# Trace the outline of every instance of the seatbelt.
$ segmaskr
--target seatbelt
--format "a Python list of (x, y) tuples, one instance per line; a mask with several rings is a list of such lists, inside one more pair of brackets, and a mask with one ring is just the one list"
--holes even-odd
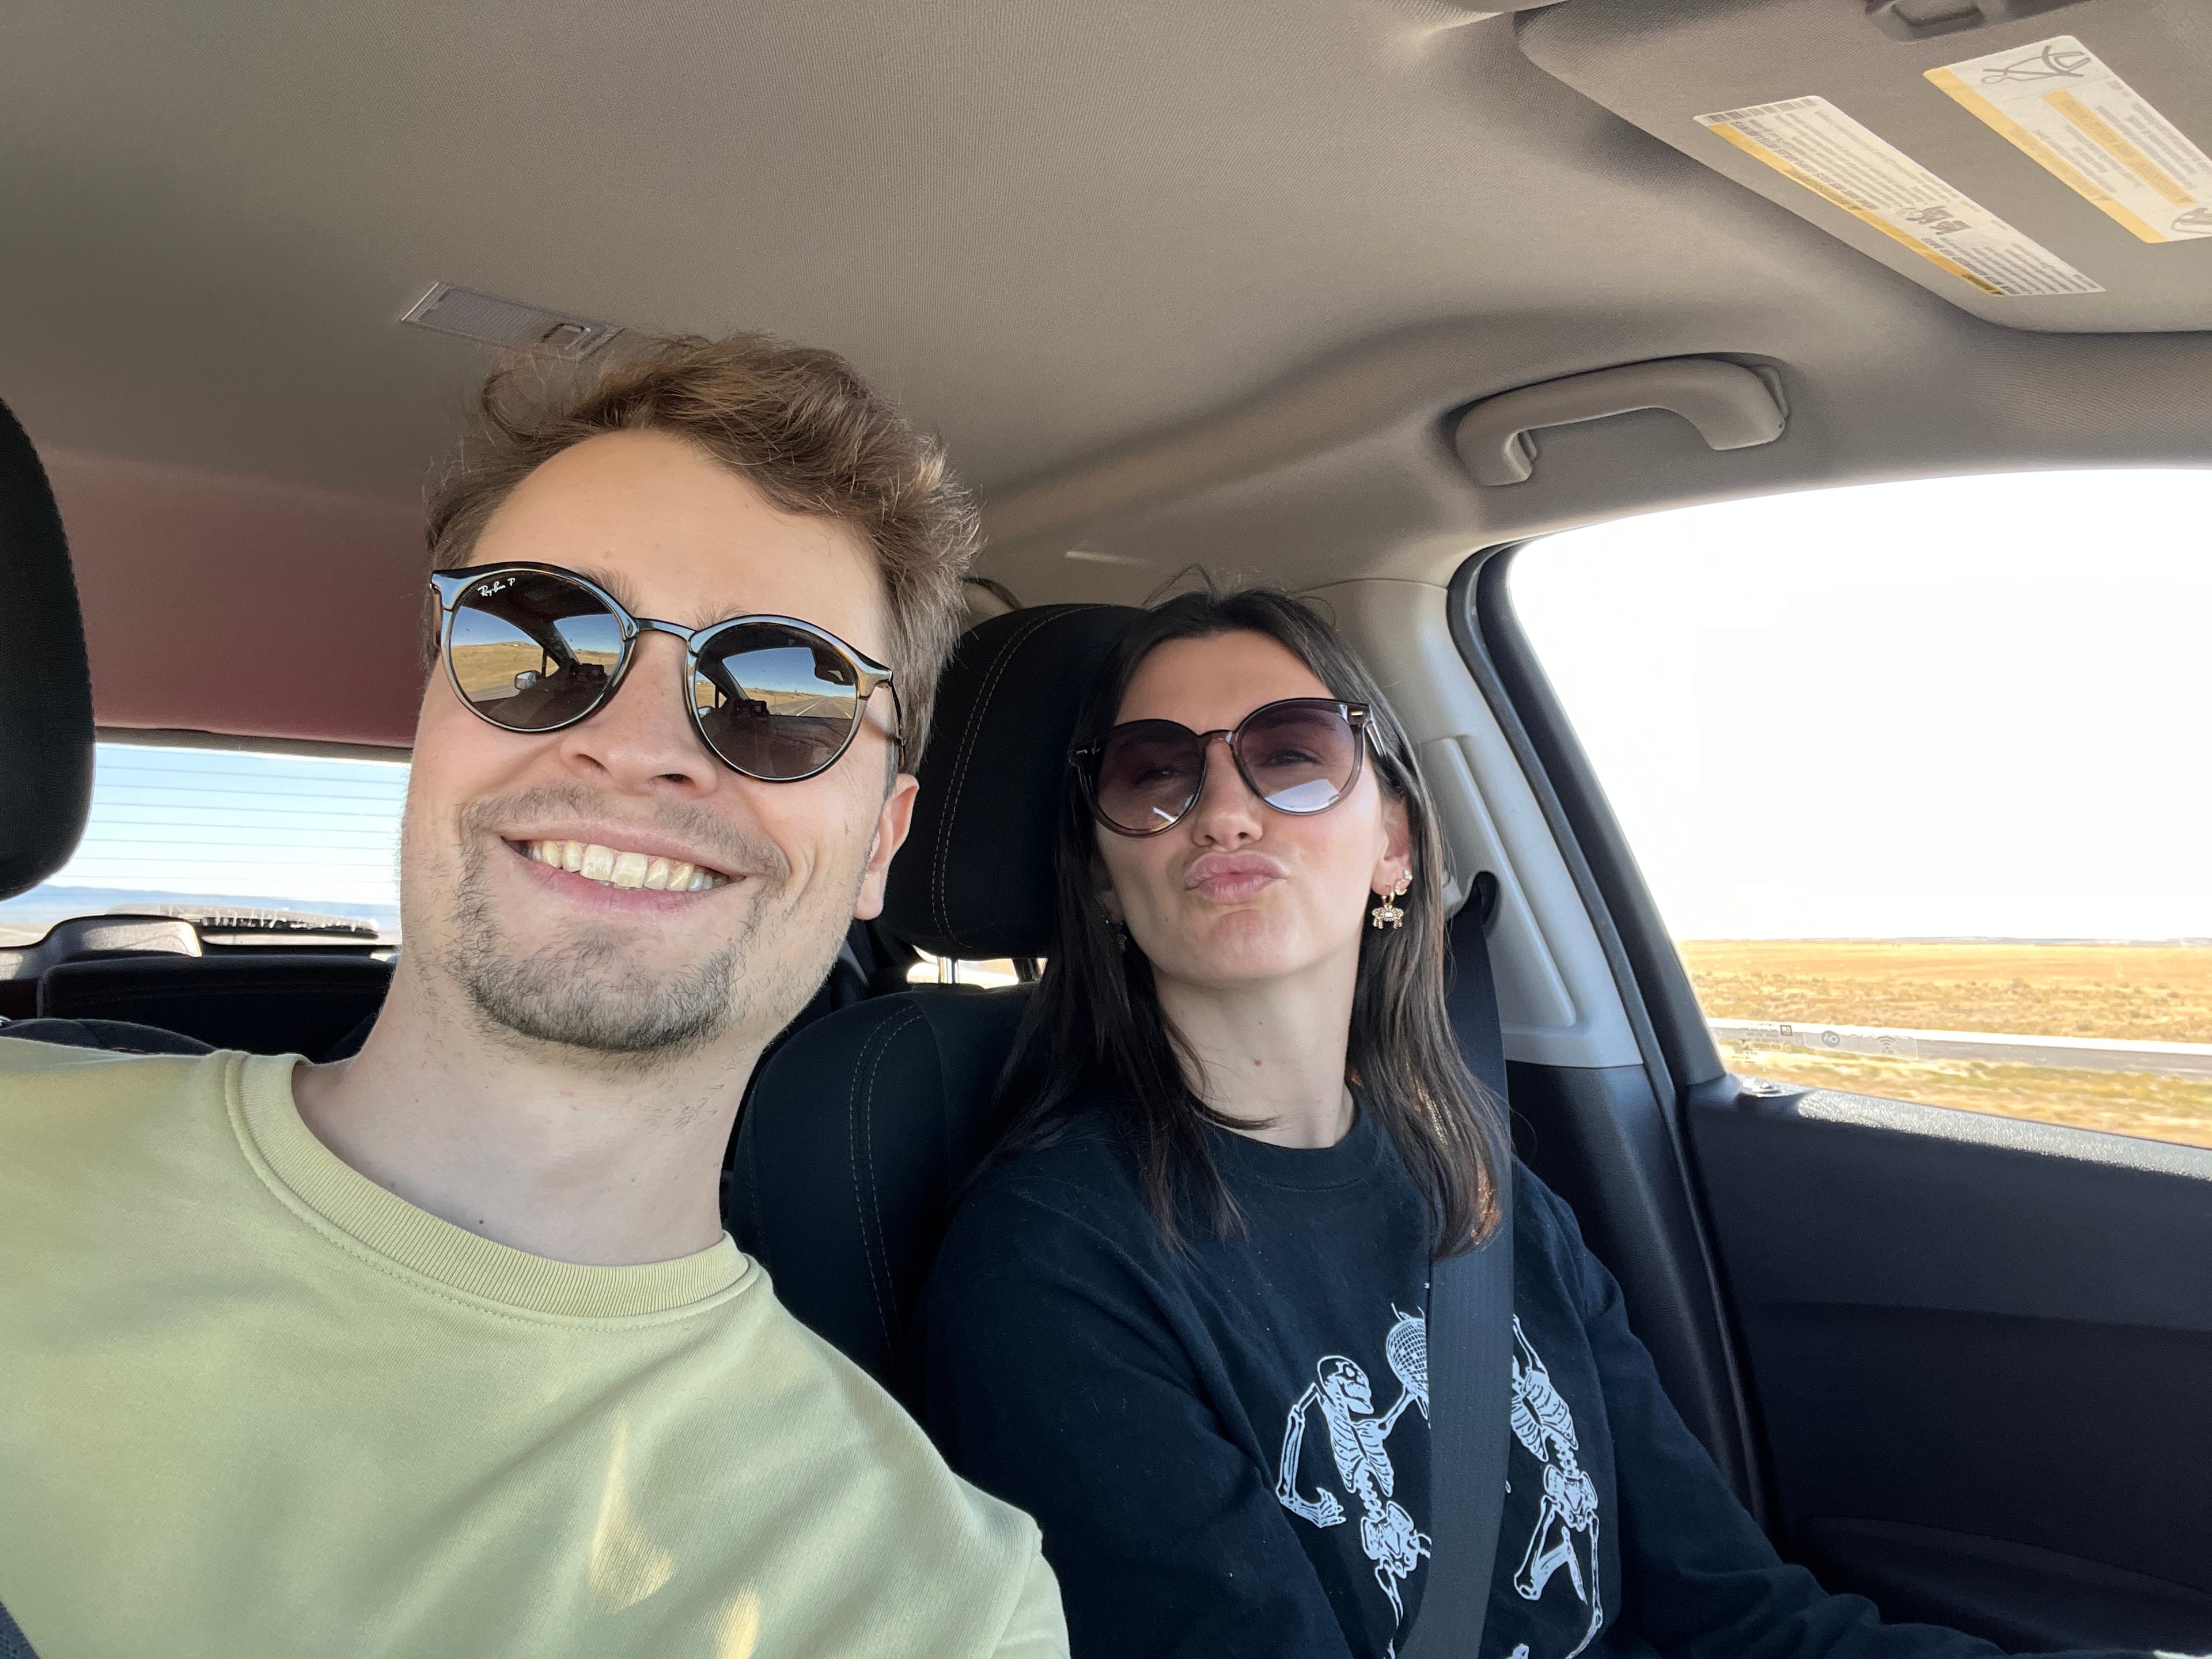
[[(1510, 1441), (1511, 1329), (1513, 1306), (1511, 1169), (1498, 1170), (1499, 1227), (1482, 1248), (1437, 1261), (1432, 1271), (1426, 1334), (1431, 1417), (1430, 1563), (1422, 1599), (1401, 1659), (1477, 1659), (1497, 1556)], [(1447, 994), (1447, 1012), (1468, 1067), (1502, 1104), (1507, 1098), (1502, 1032), (1484, 926), (1488, 906), (1472, 895), (1449, 927), (1452, 976)]]

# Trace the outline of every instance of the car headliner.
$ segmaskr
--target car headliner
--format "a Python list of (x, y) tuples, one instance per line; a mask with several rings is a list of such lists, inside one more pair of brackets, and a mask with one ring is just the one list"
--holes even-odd
[[(1027, 600), (1138, 597), (1192, 561), (1303, 583), (1365, 574), (1440, 580), (1475, 546), (1649, 505), (1861, 478), (2037, 465), (2200, 461), (2212, 437), (2206, 333), (2047, 331), (1984, 319), (1604, 107), (1530, 60), (1582, 64), (1571, 27), (1730, 24), (1725, 88), (1737, 100), (1822, 89), (1821, 69), (1785, 49), (1814, 14), (1866, 27), (1845, 0), (1575, 0), (1516, 20), (1431, 0), (1250, 0), (1246, 3), (869, 0), (826, 5), (370, 3), (317, 7), (49, 0), (15, 12), (0, 88), (12, 173), (0, 387), (48, 457), (77, 556), (103, 725), (404, 744), (419, 682), (420, 494), (489, 354), (394, 319), (438, 279), (647, 330), (765, 329), (841, 350), (944, 437), (988, 504), (986, 571)], [(1717, 352), (1780, 367), (1791, 426), (1768, 448), (1713, 454), (1674, 418), (1648, 414), (1547, 434), (1534, 480), (1492, 490), (1469, 483), (1442, 441), (1448, 411), (1491, 392), (1616, 362)], [(2090, 0), (2064, 15), (1982, 32), (2006, 46), (2172, 0)], [(2146, 257), (2212, 289), (2212, 243)], [(1904, 74), (1987, 46), (1899, 47)]]

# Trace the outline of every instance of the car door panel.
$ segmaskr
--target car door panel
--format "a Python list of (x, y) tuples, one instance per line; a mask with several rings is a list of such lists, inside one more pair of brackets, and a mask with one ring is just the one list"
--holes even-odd
[(1693, 1104), (1686, 1119), (1765, 1435), (1777, 1532), (1833, 1587), (1867, 1592), (1893, 1615), (1956, 1622), (2013, 1644), (2212, 1644), (2212, 1152), (1901, 1103), (1813, 1092)]
[(2112, 1644), (2151, 1650), (2179, 1640), (2197, 1647), (2212, 1622), (2212, 1598), (2171, 1583), (2033, 1547), (1903, 1523), (1826, 1519), (1808, 1522), (1803, 1528), (1808, 1553), (1834, 1581), (1855, 1584), (1896, 1617), (1976, 1631), (2003, 1646), (2019, 1650)]

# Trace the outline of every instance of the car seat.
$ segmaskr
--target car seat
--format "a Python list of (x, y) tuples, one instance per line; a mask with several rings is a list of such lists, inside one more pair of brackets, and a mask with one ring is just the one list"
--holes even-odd
[(390, 985), (391, 963), (368, 956), (269, 948), (229, 957), (148, 955), (61, 962), (42, 974), (38, 990), (38, 1018), (4, 1028), (7, 1034), (51, 1042), (68, 1041), (58, 1022), (74, 1022), (97, 1032), (118, 1025), (157, 1028), (206, 1047), (264, 1053), (297, 1053), (315, 1060), (339, 1058), (356, 1051)]
[[(763, 1069), (741, 1120), (725, 1188), (725, 1221), (738, 1243), (768, 1268), (787, 1309), (889, 1388), (909, 1397), (906, 1337), (914, 1308), (961, 1184), (995, 1138), (990, 1098), (1030, 993), (1022, 984), (1002, 988), (919, 987), (835, 1012), (799, 1032)], [(1066, 746), (1082, 690), (1135, 611), (1121, 606), (1058, 605), (992, 617), (964, 634), (943, 678), (911, 835), (891, 866), (880, 928), (914, 949), (954, 960), (1044, 956), (1050, 941), (1052, 832), (1064, 789)]]

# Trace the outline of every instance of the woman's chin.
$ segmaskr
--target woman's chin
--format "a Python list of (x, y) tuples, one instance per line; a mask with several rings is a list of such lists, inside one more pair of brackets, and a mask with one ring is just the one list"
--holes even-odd
[(1308, 939), (1277, 927), (1237, 926), (1209, 929), (1203, 939), (1177, 940), (1177, 948), (1152, 957), (1156, 973), (1194, 986), (1243, 987), (1298, 975), (1331, 953)]

